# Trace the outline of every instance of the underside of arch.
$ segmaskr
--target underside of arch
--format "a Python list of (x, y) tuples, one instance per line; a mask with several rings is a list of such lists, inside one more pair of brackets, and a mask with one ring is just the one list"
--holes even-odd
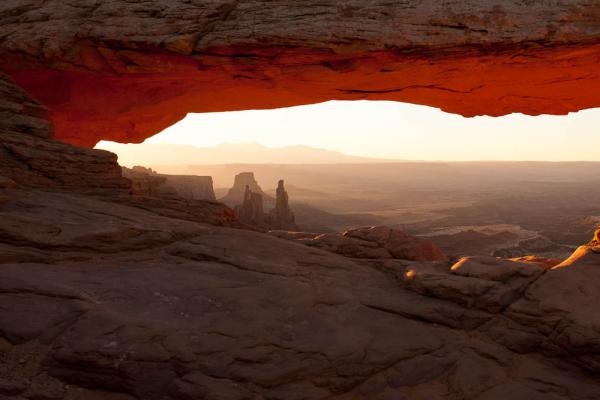
[(123, 142), (140, 142), (182, 119), (187, 113), (276, 108), (335, 100), (388, 100), (427, 105), (468, 117), (479, 115), (499, 116), (516, 112), (528, 114), (562, 114), (600, 106), (600, 8), (596, 1), (551, 2), (461, 2), (407, 1), (392, 5), (384, 1), (350, 1), (341, 6), (336, 2), (239, 1), (235, 2), (213, 1), (199, 3), (150, 1), (139, 4), (127, 2), (83, 2), (78, 7), (65, 5), (58, 1), (40, 3), (30, 0), (8, 13), (0, 7), (0, 69), (12, 76), (27, 92), (48, 108), (57, 139), (89, 148), (102, 139)]

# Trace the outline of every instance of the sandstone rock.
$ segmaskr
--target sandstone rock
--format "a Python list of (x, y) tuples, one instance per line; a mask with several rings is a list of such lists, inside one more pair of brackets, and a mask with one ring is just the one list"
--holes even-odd
[[(66, 188), (84, 191), (106, 190), (123, 191), (129, 190), (129, 183), (122, 178), (116, 155), (105, 151), (84, 149), (52, 140), (52, 125), (49, 121), (46, 109), (26, 94), (5, 75), (0, 73), (0, 175), (26, 187)], [(3, 185), (12, 185), (5, 179)]]
[(317, 235), (303, 232), (284, 234), (277, 231), (269, 233), (275, 236), (290, 240), (294, 240), (307, 245), (353, 258), (376, 259), (398, 259), (414, 261), (447, 261), (445, 255), (432, 243), (426, 239), (410, 236), (398, 230), (384, 226), (360, 228), (347, 231), (343, 234), (335, 233), (328, 233)]
[(345, 237), (361, 239), (367, 241), (376, 243), (387, 250), (395, 258), (416, 261), (446, 261), (447, 258), (437, 246), (427, 239), (411, 236), (399, 230), (384, 226), (377, 226), (375, 227), (357, 228), (344, 233)]
[(272, 230), (267, 232), (269, 235), (283, 239), (289, 240), (312, 239), (320, 235), (317, 233), (305, 232), (301, 232), (282, 230), (283, 231), (277, 230)]
[(20, 185), (30, 187), (61, 188), (86, 191), (109, 190), (127, 192), (130, 187), (130, 183), (122, 177), (120, 167), (117, 162), (117, 156), (107, 151), (84, 149), (52, 140), (10, 132), (0, 132), (0, 174), (12, 179)]
[[(584, 400), (600, 397), (600, 387), (590, 374), (598, 368), (595, 344), (596, 337), (597, 268), (576, 262), (568, 268), (548, 271), (533, 264), (482, 258), (465, 259), (453, 270), (447, 262), (419, 262), (389, 259), (353, 259), (256, 232), (210, 226), (188, 219), (164, 216), (168, 203), (143, 208), (135, 202), (143, 196), (125, 196), (131, 203), (65, 192), (41, 194), (31, 190), (13, 189), (18, 198), (0, 211), (1, 254), (35, 249), (46, 257), (24, 263), (0, 259), (0, 336), (12, 342), (1, 345), (0, 374), (14, 387), (26, 373), (37, 384), (23, 394), (55, 393), (59, 397), (87, 400), (231, 398), (316, 399), (443, 398), (450, 392), (458, 399), (542, 398), (550, 393), (568, 392), (571, 399)], [(339, 241), (358, 243), (366, 249), (380, 249), (378, 242), (340, 235), (325, 235), (321, 242), (337, 245)], [(384, 229), (358, 231), (357, 237), (385, 240)]]
[(557, 265), (552, 269), (557, 269), (569, 267), (575, 264), (580, 265), (586, 264), (589, 265), (597, 265), (600, 261), (600, 246), (596, 245), (597, 242), (592, 242), (591, 244), (579, 247), (568, 259)]
[[(492, 325), (491, 329), (497, 340), (518, 351), (530, 351), (534, 349), (569, 357), (583, 368), (595, 372), (600, 370), (600, 364), (597, 360), (597, 332), (600, 327), (600, 322), (594, 309), (595, 288), (599, 281), (600, 252), (593, 243), (581, 247), (567, 260), (543, 274), (527, 290), (527, 294), (511, 305), (507, 310), (512, 321), (510, 329), (505, 329), (504, 325)], [(539, 335), (545, 335), (545, 339), (540, 339)]]
[(177, 196), (191, 200), (201, 200), (216, 201), (213, 186), (212, 176), (176, 175), (160, 174), (150, 168), (135, 166), (132, 169), (122, 167), (124, 177), (132, 181), (132, 186), (133, 193), (149, 196)]
[(543, 236), (538, 236), (536, 237), (519, 241), (517, 246), (497, 250), (493, 252), (493, 257), (512, 258), (527, 257), (528, 254), (544, 254), (555, 257), (560, 254), (571, 254), (574, 248), (556, 243)]
[(268, 220), (269, 225), (272, 229), (276, 229), (299, 230), (295, 222), (295, 218), (289, 206), (289, 199), (288, 194), (284, 187), (284, 180), (279, 180), (276, 195), (275, 209), (270, 210)]
[(169, 190), (186, 199), (193, 200), (201, 200), (216, 201), (213, 185), (212, 177), (208, 176), (182, 175), (163, 175), (166, 179), (166, 190)]
[(4, 190), (17, 187), (16, 186), (16, 184), (12, 179), (0, 176), (0, 205), (2, 205), (10, 200), (9, 194), (5, 193), (3, 193), (3, 189)]
[(24, 382), (14, 381), (9, 381), (5, 379), (0, 378), (0, 395), (13, 396), (18, 395), (24, 392), (28, 388)]
[(264, 193), (254, 178), (253, 173), (241, 173), (236, 176), (234, 185), (226, 196), (220, 200), (228, 204), (239, 196), (239, 186), (244, 183), (248, 183), (245, 187), (243, 197), (241, 202), (234, 207), (241, 222), (250, 226), (261, 229), (270, 230), (282, 230), (293, 231), (298, 230), (295, 220), (294, 214), (290, 211), (288, 195), (284, 188), (282, 179), (279, 182), (279, 186), (277, 190), (277, 197), (274, 203), (274, 207), (267, 213), (264, 212), (264, 202), (265, 198), (270, 204), (274, 200)]
[(49, 120), (47, 109), (36, 101), (20, 87), (6, 74), (0, 72), (0, 131), (15, 131), (43, 138), (50, 138), (53, 133), (53, 127)]
[(15, 182), (11, 179), (6, 177), (0, 176), (0, 189), (6, 189), (13, 188), (17, 186)]
[(520, 257), (509, 259), (513, 261), (524, 263), (529, 263), (537, 265), (545, 269), (549, 269), (554, 267), (562, 262), (563, 260), (552, 258), (543, 257), (537, 256), (526, 256), (524, 257)]
[(132, 182), (131, 192), (139, 195), (158, 196), (166, 182), (166, 178), (158, 175), (150, 169), (147, 169), (143, 167), (134, 167), (130, 169), (122, 166), (123, 176)]
[(319, 235), (308, 241), (303, 241), (304, 244), (343, 255), (347, 257), (355, 258), (384, 259), (393, 258), (391, 254), (384, 248), (380, 247), (377, 243), (348, 237), (335, 233), (327, 233)]
[(545, 3), (511, 0), (495, 3), (467, 0), (458, 2), (411, 0), (393, 5), (383, 0), (368, 2), (352, 0), (343, 4), (330, 0), (320, 2), (254, 1), (228, 3), (220, 0), (203, 2), (149, 0), (141, 8), (138, 3), (109, 0), (77, 2), (22, 0), (5, 2), (0, 10), (0, 69), (9, 72), (18, 83), (50, 110), (58, 139), (90, 147), (101, 139), (128, 142), (144, 140), (183, 118), (187, 113), (282, 107), (340, 99), (390, 100), (424, 104), (464, 115), (501, 115), (517, 112), (529, 114), (560, 114), (599, 106), (600, 81), (596, 73), (600, 12), (596, 3), (589, 0)]
[(187, 399), (195, 399), (202, 398), (218, 400), (250, 400), (253, 396), (252, 392), (246, 389), (241, 385), (226, 379), (218, 379), (197, 373), (184, 376), (179, 382), (175, 383), (174, 390), (176, 398)]
[(271, 198), (262, 191), (252, 172), (243, 172), (235, 176), (234, 183), (232, 187), (227, 194), (227, 195), (218, 200), (232, 207), (242, 204), (245, 199), (246, 193), (246, 186), (253, 193), (262, 196), (263, 200)]
[(468, 257), (461, 260), (448, 269), (445, 265), (441, 264), (411, 266), (407, 271), (403, 279), (409, 289), (441, 299), (446, 299), (459, 304), (480, 309), (494, 313), (500, 312), (517, 300), (522, 296), (523, 292), (531, 283), (536, 281), (544, 271), (542, 267), (532, 264), (518, 263), (513, 261), (496, 259), (491, 257)]
[(465, 257), (452, 266), (450, 270), (453, 274), (468, 277), (474, 277), (489, 280), (504, 282), (511, 278), (520, 276), (527, 277), (537, 275), (542, 271), (539, 266), (529, 263), (521, 263), (510, 260), (503, 260), (492, 257)]
[(247, 185), (245, 189), (244, 197), (242, 203), (234, 208), (242, 223), (258, 227), (264, 226), (266, 217), (263, 207), (263, 199), (262, 195), (251, 191), (249, 186)]
[[(40, 105), (22, 96), (9, 80), (1, 94), (1, 111), (26, 116), (0, 119), (0, 174), (18, 182), (0, 212), (0, 356), (1, 396), (47, 399), (157, 400), (194, 398), (345, 399), (561, 399), (586, 400), (600, 398), (598, 336), (600, 321), (597, 311), (600, 281), (597, 240), (583, 247), (557, 268), (548, 270), (534, 263), (471, 258), (457, 264), (372, 258), (353, 259), (302, 244), (312, 241), (353, 254), (380, 251), (395, 257), (439, 256), (429, 245), (389, 228), (363, 228), (346, 234), (287, 241), (256, 232), (213, 226), (218, 223), (236, 225), (231, 210), (217, 203), (127, 195), (114, 154), (81, 149), (51, 140), (48, 120), (40, 117)], [(89, 145), (105, 134), (124, 140), (146, 136), (182, 117), (188, 107), (219, 110), (263, 105), (288, 105), (330, 98), (390, 98), (451, 107), (468, 114), (483, 110), (502, 112), (520, 110), (561, 112), (597, 104), (596, 75), (589, 75), (590, 60), (597, 61), (595, 44), (597, 8), (588, 2), (545, 4), (506, 3), (502, 9), (475, 2), (375, 3), (324, 4), (243, 2), (224, 6), (221, 1), (199, 3), (165, 2), (26, 2), (0, 4), (1, 64), (49, 106), (61, 138)], [(510, 45), (502, 52), (484, 51), (504, 43)], [(335, 91), (325, 88), (314, 91), (325, 79)], [(219, 98), (224, 86), (237, 89)], [(328, 29), (348, 35), (326, 35)], [(102, 193), (85, 193), (93, 187)]]

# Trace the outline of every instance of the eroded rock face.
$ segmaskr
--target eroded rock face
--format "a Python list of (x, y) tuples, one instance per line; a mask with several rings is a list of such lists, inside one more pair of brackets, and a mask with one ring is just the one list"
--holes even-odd
[(242, 203), (235, 207), (236, 212), (242, 222), (256, 227), (260, 227), (264, 226), (266, 217), (263, 206), (263, 198), (261, 194), (252, 191), (249, 185), (246, 185)]
[(216, 0), (199, 2), (150, 0), (143, 3), (108, 0), (76, 2), (23, 0), (0, 4), (0, 69), (11, 74), (19, 84), (49, 109), (58, 139), (90, 147), (101, 139), (136, 143), (158, 132), (192, 112), (220, 111), (279, 107), (319, 102), (334, 99), (382, 99), (425, 104), (463, 115), (501, 115), (514, 112), (560, 114), (600, 105), (600, 78), (596, 68), (600, 49), (600, 6), (593, 0), (530, 2), (511, 0), (501, 2), (413, 0), (392, 4), (384, 0), (336, 2), (243, 1), (231, 2)]
[(3, 132), (17, 132), (43, 138), (48, 138), (52, 137), (53, 131), (53, 127), (49, 119), (47, 109), (32, 98), (7, 75), (0, 72), (0, 114), (1, 128)]
[(575, 262), (568, 268), (547, 270), (534, 264), (486, 258), (468, 258), (458, 263), (352, 259), (255, 232), (213, 226), (123, 204), (117, 205), (87, 196), (67, 193), (47, 195), (12, 188), (11, 201), (0, 210), (0, 393), (9, 398), (49, 398), (118, 400), (249, 399), (447, 399), (484, 400), (523, 399), (599, 399), (597, 340), (598, 268)]
[(61, 188), (84, 191), (106, 190), (125, 191), (129, 189), (129, 182), (122, 178), (116, 155), (106, 151), (85, 149), (62, 143), (52, 139), (53, 128), (45, 108), (29, 96), (6, 75), (0, 73), (0, 177), (8, 178), (25, 187)]
[(384, 226), (374, 226), (376, 227), (359, 228), (350, 230), (344, 233), (344, 237), (357, 239), (375, 243), (388, 251), (394, 258), (415, 261), (446, 261), (447, 259), (443, 252), (429, 240), (425, 238), (415, 237), (409, 235), (399, 230)]
[(246, 196), (247, 192), (246, 187), (251, 192), (259, 195), (263, 197), (263, 199), (268, 198), (270, 199), (261, 188), (255, 178), (253, 172), (243, 172), (236, 175), (234, 179), (234, 183), (227, 195), (218, 200), (232, 207), (242, 204)]
[(352, 229), (341, 234), (337, 233), (314, 234), (303, 232), (269, 231), (270, 235), (284, 239), (297, 241), (306, 245), (336, 253), (353, 258), (378, 259), (398, 259), (412, 261), (448, 261), (443, 252), (428, 239), (411, 236), (399, 230), (385, 226), (374, 226)]
[(296, 231), (299, 230), (295, 222), (295, 217), (289, 206), (289, 197), (284, 185), (284, 180), (279, 180), (276, 195), (275, 206), (269, 213), (268, 219), (270, 228), (272, 229)]
[(122, 167), (123, 176), (132, 182), (131, 193), (150, 196), (155, 196), (159, 195), (166, 182), (166, 178), (158, 175), (152, 169), (139, 166), (135, 166), (131, 168)]
[(139, 194), (153, 196), (178, 196), (185, 199), (192, 200), (201, 200), (216, 201), (213, 185), (212, 177), (208, 176), (180, 175), (172, 175), (160, 174), (150, 168), (135, 165), (132, 169), (123, 167), (123, 176), (132, 181), (132, 189), (134, 193)]
[(181, 197), (192, 200), (203, 200), (216, 201), (213, 185), (213, 180), (211, 176), (178, 175), (165, 175), (167, 188), (171, 190)]

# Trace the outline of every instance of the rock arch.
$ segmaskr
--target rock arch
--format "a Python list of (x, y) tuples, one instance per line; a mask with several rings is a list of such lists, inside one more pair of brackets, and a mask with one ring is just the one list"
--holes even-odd
[(392, 100), (428, 105), (465, 116), (486, 115), (498, 116), (514, 112), (530, 114), (563, 114), (600, 105), (600, 5), (596, 0), (554, 1), (408, 1), (398, 2), (350, 0), (342, 3), (333, 0), (292, 2), (283, 0), (195, 1), (147, 1), (140, 3), (109, 0), (76, 2), (25, 0), (0, 4), (0, 68), (48, 108), (57, 139), (88, 147), (103, 139), (137, 143), (183, 118), (189, 112), (200, 112), (282, 107), (340, 99)]

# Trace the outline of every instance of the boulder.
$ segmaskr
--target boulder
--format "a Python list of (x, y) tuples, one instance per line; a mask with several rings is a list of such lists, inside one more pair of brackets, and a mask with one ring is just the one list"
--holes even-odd
[(412, 261), (447, 261), (446, 257), (433, 243), (426, 239), (410, 236), (399, 230), (384, 226), (377, 226), (373, 227), (359, 228), (347, 231), (342, 234), (336, 233), (315, 234), (303, 232), (296, 232), (292, 234), (283, 234), (277, 231), (270, 234), (284, 239), (295, 240), (307, 245), (343, 255), (351, 258), (372, 259), (398, 259)]
[(477, 257), (465, 257), (449, 268), (442, 264), (426, 264), (409, 266), (402, 280), (409, 289), (430, 296), (451, 301), (464, 306), (476, 308), (492, 313), (499, 313), (516, 301), (522, 296), (523, 292), (531, 283), (536, 281), (545, 270), (534, 264), (519, 263), (514, 261), (479, 256)]
[(493, 257), (486, 257), (480, 256), (478, 257), (464, 257), (452, 266), (450, 269), (453, 274), (466, 277), (472, 277), (495, 281), (504, 282), (514, 277), (519, 276), (527, 277), (539, 274), (542, 269), (538, 266), (532, 263), (523, 263), (512, 260), (504, 260)]
[(538, 256), (524, 256), (522, 257), (512, 258), (509, 260), (524, 263), (529, 263), (534, 264), (541, 267), (545, 269), (549, 269), (554, 267), (562, 262), (563, 260), (555, 258), (550, 258)]
[(387, 250), (394, 258), (415, 261), (445, 261), (448, 259), (439, 248), (428, 239), (419, 237), (411, 236), (399, 230), (385, 226), (377, 226), (373, 227), (368, 227), (353, 229), (345, 232), (344, 237), (360, 239), (369, 242), (377, 243), (377, 245)]

